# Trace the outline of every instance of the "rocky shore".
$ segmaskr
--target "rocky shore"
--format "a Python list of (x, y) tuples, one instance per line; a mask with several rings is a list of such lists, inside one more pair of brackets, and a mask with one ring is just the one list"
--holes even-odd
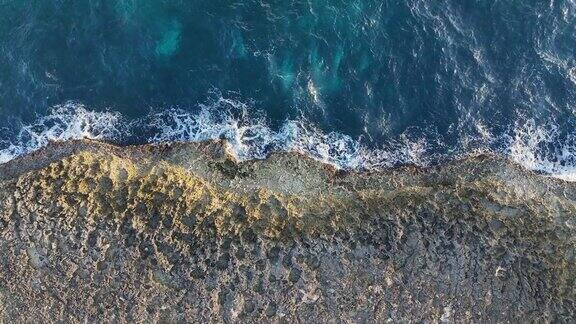
[(152, 321), (185, 322), (471, 322), (575, 322), (576, 310), (576, 184), (535, 174), (497, 156), (479, 156), (427, 169), (407, 166), (384, 172), (343, 172), (295, 153), (274, 154), (267, 159), (238, 163), (227, 151), (225, 143), (215, 142), (120, 147), (92, 141), (72, 141), (55, 144), (0, 166), (0, 316), (3, 322), (94, 321), (148, 322)]

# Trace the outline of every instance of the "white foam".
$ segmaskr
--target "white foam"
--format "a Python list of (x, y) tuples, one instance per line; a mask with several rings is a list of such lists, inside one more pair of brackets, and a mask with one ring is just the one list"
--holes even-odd
[(84, 138), (104, 140), (113, 140), (118, 137), (122, 133), (119, 129), (119, 124), (120, 116), (118, 113), (106, 112), (96, 112), (88, 110), (82, 105), (70, 102), (63, 105), (56, 106), (52, 108), (49, 114), (40, 118), (32, 124), (23, 126), (19, 132), (14, 142), (10, 143), (0, 150), (0, 163), (3, 163), (22, 155), (29, 153), (45, 146), (52, 141), (60, 141), (72, 139), (80, 139)]
[(266, 148), (275, 144), (275, 133), (259, 118), (248, 118), (248, 107), (244, 104), (231, 100), (221, 98), (210, 106), (201, 105), (198, 113), (192, 113), (180, 110), (168, 110), (147, 118), (148, 127), (152, 128), (153, 135), (148, 142), (168, 142), (172, 141), (195, 142), (213, 139), (225, 139), (229, 141), (237, 158), (241, 160), (266, 158)]
[(505, 153), (509, 155), (511, 159), (531, 170), (539, 171), (557, 178), (563, 179), (569, 181), (576, 181), (576, 139), (573, 133), (560, 141), (560, 131), (556, 125), (537, 126), (533, 120), (529, 120), (521, 125), (516, 125), (506, 147)]
[[(0, 151), (0, 164), (45, 146), (51, 141), (87, 138), (109, 141), (121, 141), (127, 138), (132, 126), (137, 134), (143, 130), (152, 133), (148, 141), (152, 143), (178, 141), (195, 142), (216, 139), (225, 139), (230, 143), (233, 153), (238, 160), (261, 159), (276, 151), (295, 151), (342, 169), (360, 169), (379, 170), (402, 164), (429, 165), (433, 160), (433, 147), (425, 140), (403, 136), (379, 149), (369, 149), (358, 139), (336, 132), (324, 133), (305, 120), (288, 120), (277, 130), (273, 129), (247, 105), (230, 99), (221, 98), (208, 105), (201, 105), (199, 112), (195, 113), (174, 109), (151, 115), (126, 125), (119, 113), (90, 111), (80, 104), (70, 103), (54, 107), (48, 115), (40, 118), (33, 124), (22, 127), (14, 142), (6, 144)], [(472, 136), (462, 136), (460, 145), (464, 155), (479, 151), (503, 154), (529, 169), (539, 171), (551, 176), (570, 181), (576, 181), (576, 139), (574, 135), (561, 137), (557, 127), (552, 125), (540, 126), (529, 120), (499, 138), (494, 137), (485, 125), (478, 124)], [(452, 148), (447, 158), (462, 157), (462, 152)], [(495, 143), (504, 143), (497, 147), (490, 147)]]
[(179, 110), (169, 110), (153, 116), (150, 123), (154, 130), (155, 135), (150, 138), (149, 142), (192, 141), (202, 141), (212, 139), (225, 139), (230, 143), (233, 153), (238, 160), (260, 159), (265, 158), (271, 151), (293, 151), (308, 155), (320, 161), (331, 164), (341, 169), (370, 169), (390, 167), (399, 164), (426, 164), (426, 141), (410, 141), (406, 137), (393, 144), (389, 144), (389, 149), (371, 150), (360, 144), (360, 141), (346, 135), (334, 132), (324, 133), (303, 120), (287, 120), (278, 131), (272, 130), (267, 124), (264, 118), (251, 117), (248, 105), (231, 100), (221, 98), (211, 105), (202, 105), (199, 113), (193, 114)]

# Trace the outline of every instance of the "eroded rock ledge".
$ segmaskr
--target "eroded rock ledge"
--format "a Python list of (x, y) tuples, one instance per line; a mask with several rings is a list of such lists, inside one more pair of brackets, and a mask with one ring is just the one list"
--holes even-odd
[(0, 313), (4, 321), (227, 321), (321, 322), (446, 321), (574, 321), (576, 309), (576, 184), (536, 175), (495, 156), (480, 156), (429, 169), (407, 167), (379, 173), (344, 173), (297, 154), (275, 154), (266, 160), (237, 163), (226, 152), (226, 145), (218, 142), (127, 147), (123, 148), (91, 141), (72, 141), (58, 144), (0, 166)]

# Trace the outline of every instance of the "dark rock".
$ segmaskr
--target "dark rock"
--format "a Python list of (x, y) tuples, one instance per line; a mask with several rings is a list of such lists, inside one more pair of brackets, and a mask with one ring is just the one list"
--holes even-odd
[(289, 274), (289, 280), (293, 283), (297, 283), (301, 276), (301, 270), (297, 268), (292, 268)]
[(277, 304), (273, 301), (269, 303), (266, 309), (266, 315), (267, 317), (271, 317), (275, 315), (276, 315), (277, 309)]

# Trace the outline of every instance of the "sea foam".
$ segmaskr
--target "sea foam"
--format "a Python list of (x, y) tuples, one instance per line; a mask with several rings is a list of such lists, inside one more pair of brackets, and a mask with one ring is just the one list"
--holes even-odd
[(265, 118), (252, 116), (247, 105), (231, 100), (221, 98), (210, 105), (201, 105), (198, 113), (192, 113), (180, 110), (168, 110), (152, 116), (147, 123), (155, 135), (147, 140), (153, 143), (175, 141), (201, 141), (213, 139), (224, 139), (229, 142), (237, 159), (241, 161), (252, 159), (263, 159), (270, 153), (276, 151), (293, 151), (301, 153), (343, 169), (372, 169), (389, 167), (400, 164), (427, 165), (425, 141), (411, 141), (404, 137), (396, 143), (388, 143), (388, 149), (369, 149), (358, 140), (347, 135), (335, 132), (325, 133), (305, 120), (288, 120), (277, 130), (273, 130), (266, 122)]
[(576, 181), (576, 137), (574, 133), (564, 136), (561, 135), (559, 129), (556, 125), (536, 125), (532, 119), (521, 125), (516, 125), (511, 134), (508, 138), (508, 142), (503, 152), (516, 162), (531, 170), (538, 171), (559, 178), (569, 181)]
[[(221, 98), (208, 105), (200, 105), (197, 113), (178, 109), (165, 110), (127, 123), (119, 113), (91, 111), (81, 104), (69, 103), (54, 107), (48, 115), (41, 117), (34, 123), (23, 126), (13, 141), (4, 143), (0, 148), (0, 164), (43, 147), (53, 141), (87, 138), (120, 143), (128, 141), (132, 133), (152, 134), (140, 142), (150, 143), (173, 142), (195, 142), (216, 139), (224, 139), (231, 144), (232, 152), (239, 161), (266, 158), (271, 152), (284, 151), (298, 152), (345, 170), (380, 170), (400, 165), (410, 164), (427, 167), (435, 161), (454, 159), (479, 152), (488, 152), (503, 155), (531, 170), (569, 181), (576, 181), (576, 138), (572, 135), (562, 137), (554, 125), (540, 126), (529, 120), (497, 138), (479, 125), (483, 138), (490, 139), (471, 149), (467, 145), (460, 145), (464, 149), (453, 149), (449, 155), (439, 157), (430, 143), (423, 139), (401, 136), (378, 149), (368, 148), (361, 140), (336, 132), (325, 133), (306, 120), (288, 120), (278, 129), (271, 128), (264, 117), (255, 116), (248, 105), (229, 99)], [(469, 137), (463, 137), (462, 142), (470, 141)], [(496, 146), (487, 144), (500, 143)]]
[(5, 141), (0, 144), (0, 163), (4, 163), (19, 156), (26, 154), (39, 149), (47, 145), (52, 141), (62, 141), (72, 139), (85, 139), (83, 138), (111, 141), (119, 139), (127, 133), (127, 130), (121, 130), (120, 114), (113, 112), (97, 112), (86, 109), (83, 105), (70, 102), (65, 104), (53, 107), (48, 115), (38, 118), (34, 123), (22, 126), (19, 132), (13, 141)]

